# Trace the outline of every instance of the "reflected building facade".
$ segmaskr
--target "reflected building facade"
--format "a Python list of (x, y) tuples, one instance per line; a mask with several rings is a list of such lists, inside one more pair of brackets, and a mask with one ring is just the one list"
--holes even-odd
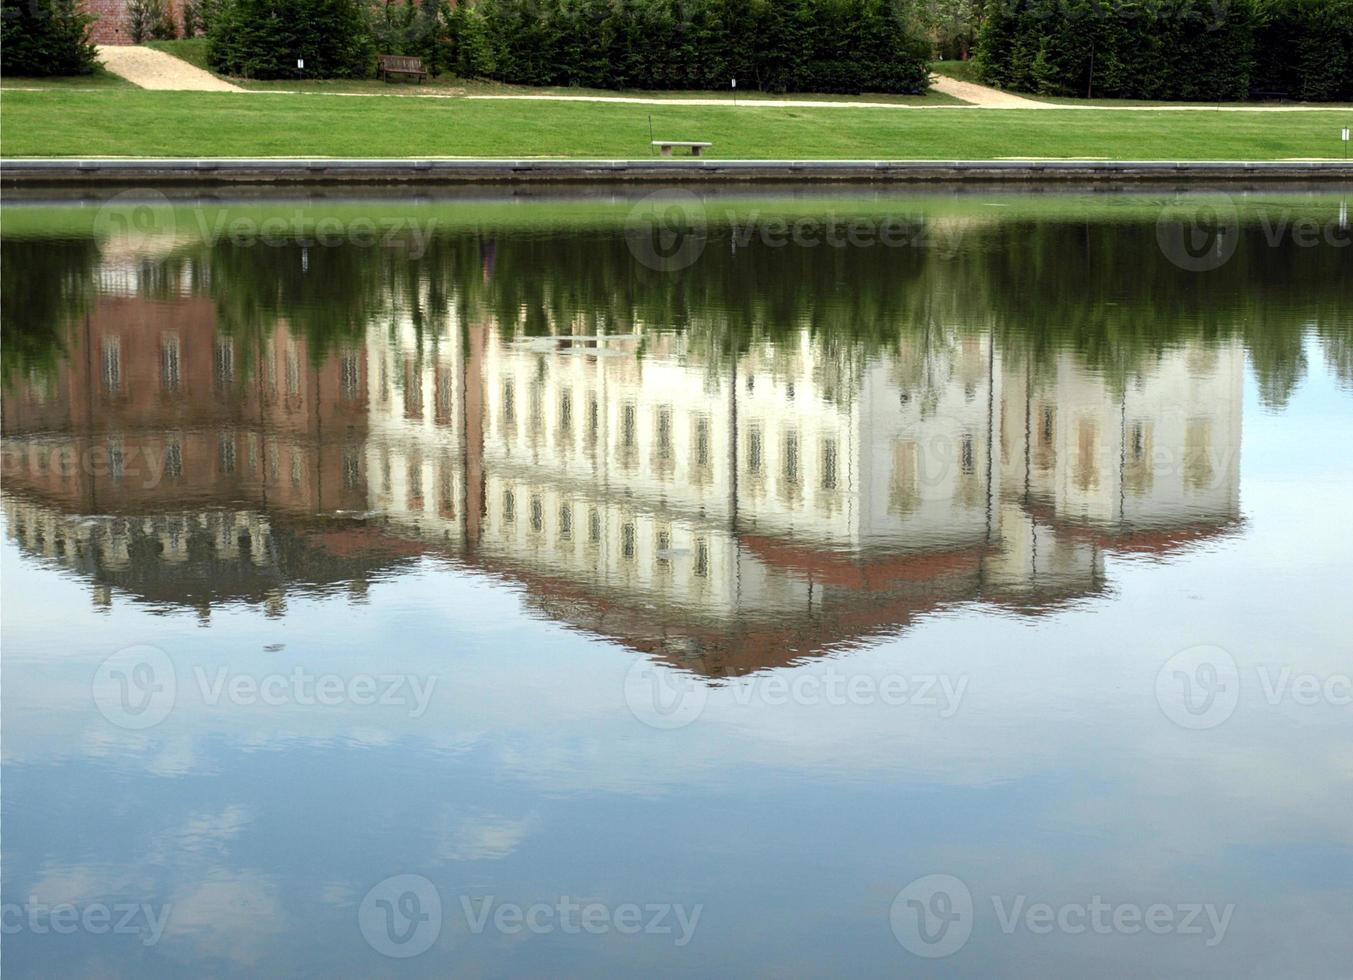
[(425, 554), (517, 584), (541, 614), (713, 677), (746, 673), (899, 631), (919, 616), (956, 602), (985, 601), (1031, 613), (1104, 590), (1106, 551), (1161, 552), (1225, 532), (1237, 522), (1244, 348), (1240, 341), (1188, 341), (1160, 352), (1119, 383), (1108, 380), (1068, 349), (1041, 357), (1001, 347), (993, 333), (932, 327), (873, 350), (801, 330), (730, 353), (702, 333), (637, 322), (626, 334), (527, 336), (490, 316), (450, 316), (447, 328), (430, 336), (400, 310), (357, 340), (320, 354), (284, 319), (246, 337), (221, 329), (212, 300), (189, 293), (164, 300), (101, 294), (73, 333), (67, 356), (53, 376), (11, 386), (3, 405), (6, 526), (25, 550), (71, 566), (94, 581), (102, 603), (116, 590), (167, 606), (255, 600), (280, 613), (292, 587), (339, 587), (363, 596), (369, 577)]

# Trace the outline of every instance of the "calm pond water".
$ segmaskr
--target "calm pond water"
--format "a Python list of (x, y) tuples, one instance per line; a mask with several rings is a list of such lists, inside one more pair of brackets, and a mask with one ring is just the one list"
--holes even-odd
[(1347, 976), (1353, 959), (1353, 628), (1353, 261), (1345, 198), (1337, 189), (1240, 193), (764, 192), (721, 196), (639, 191), (174, 199), (150, 190), (56, 202), (7, 197), (3, 241), (3, 969), (15, 976)]

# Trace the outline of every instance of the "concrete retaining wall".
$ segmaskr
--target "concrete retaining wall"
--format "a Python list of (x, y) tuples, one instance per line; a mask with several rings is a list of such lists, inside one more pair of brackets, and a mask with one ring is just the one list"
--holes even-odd
[(524, 160), (298, 159), (115, 159), (111, 160), (15, 159), (0, 161), (0, 181), (9, 186), (141, 184), (323, 183), (441, 183), (601, 181), (906, 181), (914, 182), (995, 181), (1111, 182), (1120, 181), (1353, 181), (1353, 162), (1121, 161), (905, 161), (839, 160), (823, 161), (667, 159), (596, 161), (572, 160)]

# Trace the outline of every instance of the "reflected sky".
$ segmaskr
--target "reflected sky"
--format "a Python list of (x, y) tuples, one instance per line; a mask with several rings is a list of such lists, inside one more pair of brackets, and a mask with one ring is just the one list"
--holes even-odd
[[(270, 244), (193, 233), (219, 216), (260, 223), (264, 205), (174, 200), (140, 224), (98, 219), (85, 235), (67, 207), (29, 208), (4, 240), (3, 966), (15, 975), (788, 975), (1339, 976), (1350, 959), (1350, 634), (1343, 596), (1352, 571), (1349, 251), (1271, 236), (1280, 217), (1337, 214), (1338, 197), (1303, 194), (1239, 202), (1234, 255), (1213, 270), (1182, 269), (1162, 236), (1158, 197), (929, 198), (702, 200), (697, 255), (661, 269), (633, 233), (635, 201), (576, 216), (561, 198), (456, 219), (456, 201), (302, 204), (341, 223), (431, 219), (432, 237), (322, 246), (301, 229)], [(899, 222), (908, 244), (827, 250), (763, 234), (802, 218)]]

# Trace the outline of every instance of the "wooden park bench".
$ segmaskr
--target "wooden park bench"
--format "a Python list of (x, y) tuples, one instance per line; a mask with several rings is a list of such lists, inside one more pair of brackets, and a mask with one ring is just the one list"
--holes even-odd
[(424, 69), (420, 57), (378, 54), (378, 73), (383, 80), (389, 82), (389, 75), (397, 75), (412, 76), (416, 80), (428, 77), (428, 72)]
[(652, 140), (652, 145), (658, 147), (661, 155), (668, 157), (673, 156), (673, 147), (689, 147), (692, 156), (701, 156), (703, 150), (712, 145), (712, 142), (672, 140)]

